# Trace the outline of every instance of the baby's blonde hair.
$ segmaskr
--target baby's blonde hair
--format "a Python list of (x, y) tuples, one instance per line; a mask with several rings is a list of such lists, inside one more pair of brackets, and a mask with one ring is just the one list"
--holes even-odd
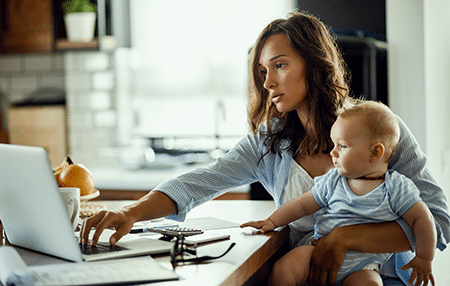
[(348, 106), (338, 111), (338, 116), (343, 119), (347, 119), (351, 117), (358, 119), (367, 128), (371, 143), (381, 143), (385, 146), (387, 162), (391, 160), (393, 154), (399, 141), (400, 135), (400, 131), (397, 119), (392, 111), (387, 106), (380, 102), (370, 101), (359, 101), (354, 105)]

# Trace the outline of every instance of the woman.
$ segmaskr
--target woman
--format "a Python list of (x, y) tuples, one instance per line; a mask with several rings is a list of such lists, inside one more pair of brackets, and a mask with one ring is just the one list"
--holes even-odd
[[(166, 216), (182, 221), (189, 210), (225, 192), (230, 188), (259, 181), (273, 197), (277, 207), (311, 188), (315, 177), (324, 174), (333, 167), (332, 160), (329, 154), (333, 146), (330, 140), (330, 129), (336, 118), (336, 110), (350, 100), (342, 58), (324, 24), (315, 18), (303, 13), (293, 13), (285, 20), (277, 20), (269, 24), (260, 35), (252, 51), (251, 76), (251, 88), (253, 92), (248, 113), (252, 133), (243, 138), (234, 148), (206, 168), (200, 168), (171, 180), (164, 182), (137, 202), (118, 211), (104, 211), (93, 217), (84, 221), (82, 229), (82, 243), (87, 243), (88, 235), (92, 227), (96, 228), (92, 243), (95, 244), (100, 234), (106, 227), (114, 226), (117, 232), (109, 238), (112, 244), (129, 232), (134, 222)], [(347, 250), (367, 252), (400, 252), (414, 249), (414, 234), (405, 221), (400, 220), (395, 222), (352, 226), (337, 228), (328, 235), (315, 243), (316, 247), (312, 256), (310, 279), (312, 285), (334, 284), (336, 276)], [(426, 167), (426, 159), (414, 138), (403, 122), (399, 120), (401, 131), (400, 142), (389, 167), (412, 179), (420, 190), (422, 198), (431, 210), (435, 218), (439, 245), (443, 249), (450, 238), (449, 225), (450, 220), (443, 191), (439, 188)], [(314, 217), (307, 217), (290, 224), (291, 247), (302, 244), (311, 237), (314, 223)], [(394, 266), (388, 263), (380, 272), (386, 276), (385, 285), (395, 285), (388, 282), (400, 283)], [(403, 258), (408, 254), (394, 255)]]

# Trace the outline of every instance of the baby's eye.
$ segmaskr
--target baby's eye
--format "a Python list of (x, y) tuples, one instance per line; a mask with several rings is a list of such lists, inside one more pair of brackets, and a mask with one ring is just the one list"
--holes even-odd
[(345, 145), (342, 145), (338, 146), (342, 149), (344, 149), (348, 147)]

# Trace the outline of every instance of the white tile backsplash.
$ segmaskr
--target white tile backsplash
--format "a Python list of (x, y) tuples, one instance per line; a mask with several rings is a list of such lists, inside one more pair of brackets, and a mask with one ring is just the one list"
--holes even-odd
[(9, 92), (8, 93), (8, 99), (11, 104), (17, 103), (27, 99), (30, 92), (31, 91), (23, 90), (13, 90)]
[(61, 74), (46, 76), (42, 76), (39, 78), (40, 84), (41, 86), (50, 87), (54, 87), (64, 89), (65, 87), (65, 83), (64, 78)]
[(10, 79), (5, 77), (0, 77), (0, 91), (2, 91), (6, 93), (8, 93), (10, 89)]
[(80, 71), (72, 71), (70, 72), (66, 72), (66, 76), (65, 85), (67, 91), (78, 90), (90, 90), (92, 86), (92, 75), (88, 73)]
[(16, 76), (18, 77), (13, 77), (11, 80), (11, 89), (14, 90), (27, 90), (31, 92), (32, 91), (37, 89), (38, 87), (38, 80), (37, 76)]
[(69, 52), (68, 53), (64, 53), (64, 60), (63, 58), (64, 66), (66, 72), (70, 72), (82, 70), (83, 65), (82, 64), (81, 57), (83, 56), (79, 53)]
[(45, 54), (41, 55), (37, 55), (24, 57), (25, 62), (25, 66), (24, 69), (28, 71), (32, 71), (51, 70), (53, 69), (53, 56), (49, 54)]
[(68, 114), (67, 116), (68, 124), (70, 131), (71, 135), (75, 136), (74, 137), (78, 136), (78, 135), (80, 131), (89, 130), (93, 128), (94, 126), (93, 116), (91, 112), (85, 111), (79, 111), (72, 109), (68, 108)]
[(111, 108), (111, 93), (106, 91), (94, 91), (89, 94), (89, 107), (93, 110), (106, 110)]
[(110, 64), (109, 55), (105, 53), (91, 53), (87, 54), (83, 62), (84, 62), (84, 70), (89, 71), (97, 71), (106, 70), (110, 68)]
[(111, 71), (108, 71), (104, 72), (98, 72), (94, 73), (92, 77), (93, 83), (92, 83), (94, 91), (95, 90), (113, 90), (114, 86), (114, 73)]
[(59, 53), (57, 54), (53, 54), (52, 57), (53, 61), (53, 65), (52, 67), (54, 71), (60, 71), (64, 72), (65, 67), (64, 62), (64, 54), (59, 54)]
[(117, 138), (117, 112), (115, 108), (115, 86), (114, 53), (84, 52), (71, 52), (47, 54), (0, 55), (0, 94), (6, 95), (8, 102), (14, 103), (27, 99), (28, 95), (37, 89), (45, 87), (53, 87), (65, 89), (66, 95), (67, 123), (69, 134), (69, 155), (77, 158), (86, 165), (102, 161), (99, 148), (116, 147)]
[(114, 53), (90, 52), (69, 52), (64, 55), (65, 65), (65, 85), (67, 96), (67, 107), (70, 117), (70, 133), (71, 155), (83, 160), (84, 164), (89, 165), (102, 165), (104, 160), (110, 158), (103, 158), (98, 149), (103, 148), (116, 147), (117, 138), (117, 112), (115, 106), (115, 86)]
[(93, 117), (94, 125), (95, 127), (100, 128), (114, 128), (118, 125), (116, 124), (117, 120), (117, 113), (113, 110), (108, 110), (106, 111), (100, 111), (95, 113)]
[(22, 57), (17, 55), (5, 55), (1, 57), (0, 58), (0, 68), (2, 72), (20, 72), (22, 69)]

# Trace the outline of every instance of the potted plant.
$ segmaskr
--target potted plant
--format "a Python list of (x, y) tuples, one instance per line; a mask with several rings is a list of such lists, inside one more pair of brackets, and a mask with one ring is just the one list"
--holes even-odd
[(68, 40), (71, 41), (79, 41), (88, 42), (92, 40), (94, 36), (95, 23), (96, 17), (97, 7), (88, 0), (68, 0), (63, 2), (64, 18)]

